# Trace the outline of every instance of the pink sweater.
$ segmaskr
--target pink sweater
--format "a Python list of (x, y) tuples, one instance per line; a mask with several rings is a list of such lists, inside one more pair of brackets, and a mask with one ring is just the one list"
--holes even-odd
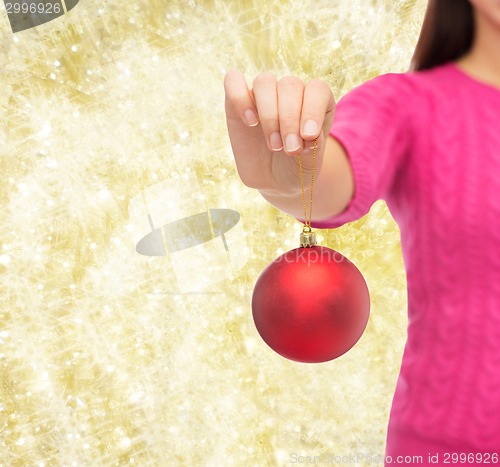
[(390, 416), (386, 450), (388, 456), (423, 454), (422, 465), (426, 465), (428, 454), (440, 453), (439, 465), (445, 465), (446, 452), (500, 453), (500, 90), (470, 77), (451, 61), (431, 70), (381, 75), (353, 89), (339, 100), (330, 134), (341, 142), (349, 156), (355, 179), (355, 196), (345, 211), (329, 221), (312, 223), (317, 227), (337, 227), (366, 215), (376, 200), (383, 198), (399, 227), (407, 281), (409, 323), (407, 340)]

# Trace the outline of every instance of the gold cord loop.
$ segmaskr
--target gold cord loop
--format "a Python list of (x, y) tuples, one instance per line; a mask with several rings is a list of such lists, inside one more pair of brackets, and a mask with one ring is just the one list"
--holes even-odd
[(313, 192), (315, 168), (316, 151), (318, 138), (317, 137), (314, 141), (311, 170), (310, 200), (309, 203), (309, 220), (307, 216), (307, 211), (304, 182), (303, 181), (303, 174), (301, 154), (298, 155), (299, 169), (304, 215), (304, 225), (302, 234), (300, 236), (300, 242), (302, 247), (310, 247), (316, 245), (316, 237), (311, 228), (313, 197)]

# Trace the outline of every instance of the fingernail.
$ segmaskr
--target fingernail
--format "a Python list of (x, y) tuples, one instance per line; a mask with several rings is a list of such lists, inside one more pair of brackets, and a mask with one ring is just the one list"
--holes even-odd
[(303, 131), (304, 135), (313, 136), (317, 134), (318, 130), (318, 124), (313, 120), (307, 120), (304, 125)]
[(280, 133), (276, 132), (273, 132), (270, 136), (270, 144), (273, 151), (280, 151), (283, 149), (283, 145), (282, 140)]
[(292, 152), (297, 150), (299, 149), (301, 145), (301, 141), (297, 135), (295, 134), (288, 134), (285, 140), (286, 148), (288, 152)]
[(253, 110), (249, 109), (248, 109), (244, 111), (244, 117), (248, 126), (256, 126), (259, 122), (257, 116)]

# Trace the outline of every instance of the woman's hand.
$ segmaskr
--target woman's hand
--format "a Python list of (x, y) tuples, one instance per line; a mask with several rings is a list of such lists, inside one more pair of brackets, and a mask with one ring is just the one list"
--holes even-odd
[(258, 75), (253, 82), (253, 88), (249, 89), (241, 71), (234, 70), (227, 73), (224, 80), (226, 117), (229, 135), (239, 176), (244, 184), (267, 194), (289, 196), (297, 195), (301, 190), (297, 156), (301, 152), (304, 175), (311, 174), (311, 157), (314, 140), (318, 137), (315, 170), (317, 174), (321, 171), (326, 142), (333, 118), (335, 102), (332, 92), (324, 82), (316, 79), (304, 84), (298, 77), (286, 76), (278, 81), (271, 73), (265, 72)]

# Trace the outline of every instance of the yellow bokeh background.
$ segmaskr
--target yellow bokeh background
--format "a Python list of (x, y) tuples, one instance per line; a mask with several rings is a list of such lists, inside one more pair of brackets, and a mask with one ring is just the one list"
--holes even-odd
[[(4, 8), (0, 7), (0, 435), (0, 466), (152, 465), (157, 466), (269, 466), (305, 463), (306, 456), (359, 456), (356, 465), (373, 465), (384, 452), (386, 426), (406, 335), (406, 286), (398, 229), (383, 201), (377, 201), (366, 217), (340, 228), (318, 232), (322, 244), (335, 249), (354, 261), (365, 277), (371, 294), (371, 317), (364, 335), (351, 351), (333, 362), (311, 365), (287, 361), (266, 347), (253, 327), (250, 304), (253, 284), (264, 267), (281, 253), (298, 245), (299, 223), (265, 203), (258, 193), (242, 185), (236, 173), (225, 126), (223, 76), (231, 68), (243, 69), (250, 85), (255, 74), (268, 69), (280, 77), (292, 73), (304, 79), (324, 78), (338, 99), (354, 86), (382, 73), (407, 71), (424, 16), (426, 0), (221, 1), (83, 0), (68, 14), (38, 27), (12, 34)], [(154, 228), (209, 209), (233, 209), (242, 215), (237, 227), (227, 233), (227, 252), (219, 238), (182, 253), (156, 257), (140, 255), (135, 248), (139, 239)]]

